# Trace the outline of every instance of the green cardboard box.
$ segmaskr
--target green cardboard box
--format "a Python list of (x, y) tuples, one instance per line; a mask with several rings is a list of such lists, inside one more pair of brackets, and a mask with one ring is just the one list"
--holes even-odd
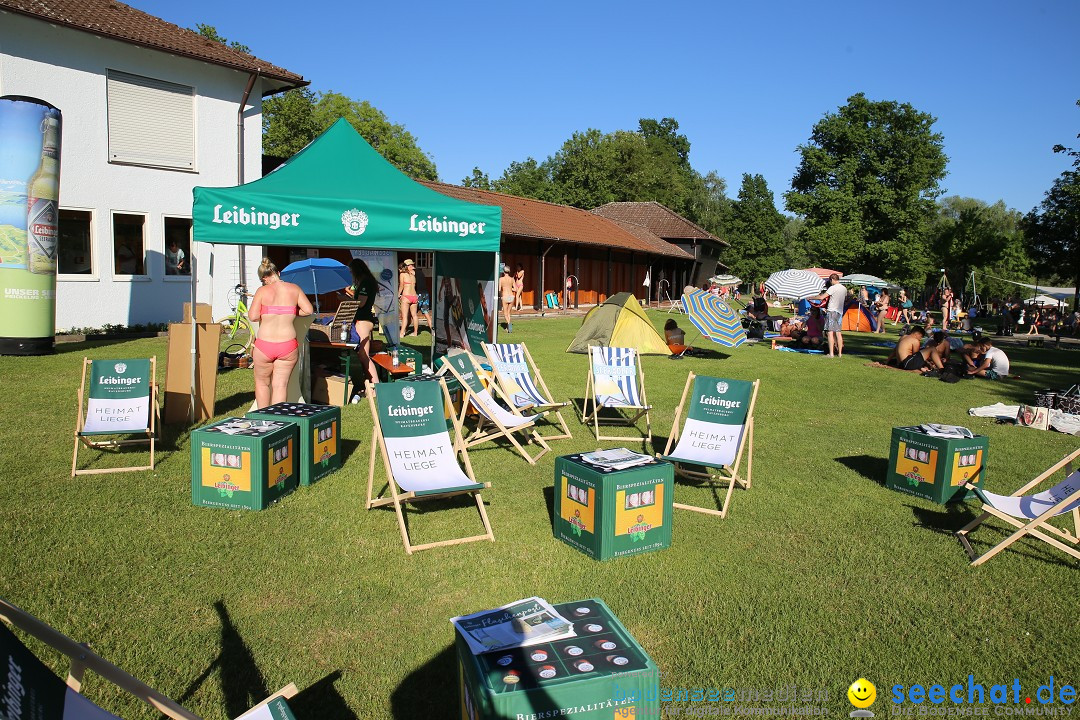
[(194, 431), (191, 435), (192, 503), (197, 505), (237, 509), (263, 509), (297, 487), (297, 456), (299, 448), (299, 436), (297, 426), (291, 423), (240, 418), (229, 418)]
[(579, 455), (556, 457), (554, 479), (554, 537), (597, 560), (602, 560), (664, 549), (671, 546), (672, 532), (671, 528), (674, 467), (671, 463), (655, 459), (648, 464), (619, 471), (604, 471), (581, 460)]
[(462, 720), (510, 720), (573, 717), (583, 720), (659, 720), (659, 672), (653, 661), (600, 599), (590, 599), (553, 606), (557, 612), (574, 624), (576, 636), (565, 640), (475, 655), (459, 632), (455, 631), (461, 691), (460, 716)]
[(299, 485), (308, 486), (341, 468), (341, 444), (340, 440), (341, 412), (339, 407), (327, 405), (292, 403), (279, 403), (246, 414), (246, 418), (295, 423), (299, 432)]
[(945, 438), (928, 435), (916, 427), (893, 427), (886, 487), (942, 504), (964, 500), (973, 493), (962, 488), (963, 484), (969, 481), (982, 488), (985, 484), (988, 438), (980, 435), (970, 438)]

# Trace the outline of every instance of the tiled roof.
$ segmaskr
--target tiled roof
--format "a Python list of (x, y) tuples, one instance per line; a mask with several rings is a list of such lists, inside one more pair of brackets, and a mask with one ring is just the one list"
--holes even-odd
[(651, 234), (644, 228), (638, 227), (631, 230), (625, 225), (577, 208), (489, 191), (421, 180), (426, 186), (445, 195), (470, 202), (499, 206), (503, 209), (502, 232), (508, 235), (622, 249), (637, 252), (693, 260), (693, 255)]
[(56, 24), (137, 45), (250, 73), (258, 71), (263, 77), (284, 83), (288, 87), (297, 87), (309, 84), (303, 77), (248, 54), (233, 49), (221, 43), (210, 40), (193, 31), (188, 30), (114, 0), (0, 0), (0, 10), (7, 10)]
[(658, 202), (650, 201), (646, 202), (612, 202), (593, 209), (591, 212), (606, 217), (632, 223), (646, 228), (659, 237), (666, 239), (708, 239), (727, 246), (726, 242), (717, 237)]

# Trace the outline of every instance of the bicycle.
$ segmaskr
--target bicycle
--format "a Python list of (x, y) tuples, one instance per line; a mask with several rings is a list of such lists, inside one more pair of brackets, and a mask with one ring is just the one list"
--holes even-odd
[(252, 324), (247, 315), (249, 311), (244, 299), (252, 297), (246, 290), (243, 284), (238, 284), (229, 292), (229, 302), (233, 309), (233, 313), (217, 321), (222, 324), (222, 341), (225, 353), (249, 353), (255, 334)]

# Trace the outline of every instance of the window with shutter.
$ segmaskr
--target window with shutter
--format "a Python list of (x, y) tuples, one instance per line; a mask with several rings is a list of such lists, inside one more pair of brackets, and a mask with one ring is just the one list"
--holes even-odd
[(109, 162), (194, 171), (195, 167), (194, 134), (194, 88), (109, 69), (107, 76), (108, 125), (109, 139)]

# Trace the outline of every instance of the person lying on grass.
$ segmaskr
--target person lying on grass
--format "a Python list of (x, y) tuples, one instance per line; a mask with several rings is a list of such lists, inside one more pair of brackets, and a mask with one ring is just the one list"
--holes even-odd
[(905, 370), (924, 372), (935, 370), (939, 371), (943, 369), (944, 365), (934, 345), (929, 345), (925, 348), (920, 347), (927, 331), (921, 326), (913, 326), (910, 332), (901, 338), (887, 360), (885, 364)]

